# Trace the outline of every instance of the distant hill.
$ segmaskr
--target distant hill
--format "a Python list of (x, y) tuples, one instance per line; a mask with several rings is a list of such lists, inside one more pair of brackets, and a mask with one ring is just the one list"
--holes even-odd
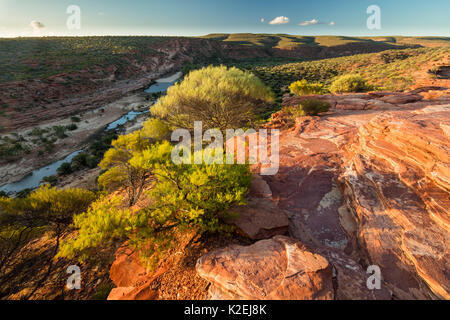
[(425, 86), (429, 85), (440, 86), (446, 86), (448, 82), (444, 66), (450, 66), (450, 48), (434, 47), (436, 48), (413, 48), (398, 50), (391, 50), (375, 53), (362, 54), (317, 60), (290, 63), (266, 64), (235, 64), (240, 68), (250, 70), (274, 89), (287, 86), (294, 81), (304, 79), (314, 82), (318, 82), (328, 85), (338, 76), (346, 74), (360, 74), (372, 84), (379, 88), (391, 91), (402, 91), (417, 86)]
[(261, 34), (241, 33), (239, 34), (212, 34), (200, 37), (162, 37), (130, 36), (125, 37), (113, 36), (89, 37), (55, 37), (0, 39), (0, 83), (50, 77), (56, 75), (76, 72), (97, 68), (102, 72), (109, 67), (115, 68), (117, 77), (127, 78), (136, 72), (132, 69), (145, 69), (152, 57), (157, 59), (171, 51), (177, 51), (184, 56), (203, 63), (215, 60), (220, 61), (232, 59), (237, 60), (257, 58), (308, 60), (323, 59), (357, 54), (378, 52), (387, 50), (426, 47), (450, 47), (450, 37), (371, 37), (317, 36), (302, 36), (282, 34)]
[(410, 37), (398, 36), (376, 37), (357, 37), (335, 36), (306, 36), (282, 34), (264, 34), (239, 33), (235, 34), (211, 34), (201, 37), (207, 39), (213, 39), (236, 44), (261, 47), (274, 49), (291, 50), (307, 47), (337, 47), (349, 45), (353, 45), (370, 46), (374, 48), (391, 49), (398, 47), (416, 47), (420, 46), (425, 47), (450, 46), (450, 37)]
[[(450, 38), (439, 37), (371, 37), (317, 36), (297, 36), (281, 34), (214, 34), (201, 37), (55, 37), (0, 39), (0, 131), (38, 123), (42, 114), (47, 115), (46, 108), (60, 115), (72, 113), (74, 109), (92, 108), (123, 95), (126, 87), (130, 91), (140, 89), (162, 74), (180, 71), (187, 72), (192, 69), (211, 64), (233, 65), (254, 72), (281, 95), (281, 87), (301, 78), (328, 83), (336, 76), (347, 73), (362, 73), (372, 84), (393, 90), (404, 90), (414, 85), (430, 83), (430, 77), (438, 77), (447, 72), (445, 67), (449, 66)], [(104, 98), (97, 94), (111, 89)], [(29, 115), (29, 120), (22, 117), (23, 112)], [(42, 112), (37, 116), (29, 111)]]

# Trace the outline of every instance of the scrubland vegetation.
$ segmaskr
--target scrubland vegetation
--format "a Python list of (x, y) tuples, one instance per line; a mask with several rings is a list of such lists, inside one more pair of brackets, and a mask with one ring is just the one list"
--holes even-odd
[(302, 101), (298, 106), (293, 106), (285, 107), (283, 110), (294, 118), (305, 116), (316, 116), (321, 113), (328, 112), (331, 106), (328, 102), (321, 101), (316, 99), (310, 99)]
[[(16, 277), (20, 277), (22, 265), (17, 265), (17, 256), (21, 250), (28, 242), (45, 233), (55, 240), (56, 245), (45, 264), (46, 269), (43, 275), (35, 281), (35, 285), (29, 289), (22, 299), (28, 299), (36, 292), (52, 271), (53, 265), (59, 242), (66, 233), (74, 215), (85, 211), (97, 196), (91, 191), (80, 189), (68, 189), (62, 190), (43, 186), (25, 197), (9, 198), (0, 196), (0, 298), (7, 296), (17, 290), (14, 286)], [(24, 263), (35, 263), (39, 257), (34, 257), (27, 261), (20, 261)]]
[(58, 169), (58, 173), (62, 175), (66, 175), (84, 169), (91, 169), (97, 167), (102, 159), (104, 154), (111, 146), (112, 141), (117, 138), (117, 133), (113, 131), (111, 132), (103, 133), (93, 138), (93, 142), (81, 153), (75, 156), (70, 163), (66, 162), (62, 163)]
[[(167, 140), (169, 129), (182, 128), (191, 129), (192, 123), (185, 121), (201, 110), (189, 108), (197, 103), (209, 103), (213, 97), (217, 109), (205, 111), (205, 117), (214, 118), (211, 128), (227, 129), (222, 125), (249, 125), (251, 120), (243, 109), (241, 115), (236, 114), (238, 103), (245, 102), (244, 106), (252, 110), (257, 106), (257, 102), (262, 102), (271, 98), (271, 92), (254, 76), (234, 68), (218, 67), (209, 67), (189, 74), (181, 83), (171, 88), (152, 113), (159, 118), (149, 119), (141, 130), (125, 135), (120, 136), (112, 142), (112, 148), (106, 152), (100, 164), (103, 172), (98, 179), (99, 185), (110, 194), (116, 190), (122, 190), (126, 196), (105, 196), (92, 205), (88, 211), (74, 218), (74, 227), (78, 232), (77, 237), (63, 241), (59, 255), (61, 257), (77, 258), (83, 260), (89, 257), (89, 252), (97, 247), (118, 239), (129, 239), (131, 245), (140, 250), (143, 261), (150, 267), (155, 265), (164, 251), (172, 246), (174, 231), (187, 230), (198, 232), (228, 232), (232, 229), (224, 223), (228, 208), (233, 205), (244, 203), (250, 181), (250, 173), (248, 165), (203, 164), (176, 164), (171, 160), (173, 147)], [(137, 209), (135, 205), (145, 198), (149, 200), (148, 204)], [(176, 114), (167, 114), (176, 108)], [(209, 128), (207, 123), (204, 130)]]
[(105, 68), (111, 65), (123, 65), (127, 63), (125, 57), (132, 57), (142, 61), (148, 54), (158, 54), (158, 52), (150, 47), (153, 44), (163, 41), (168, 38), (160, 37), (60, 37), (55, 38), (48, 37), (44, 38), (34, 38), (0, 39), (0, 83), (5, 82), (49, 77), (57, 74), (68, 73), (98, 66)]
[[(45, 186), (21, 198), (0, 198), (0, 210), (3, 230), (20, 244), (27, 242), (20, 235), (23, 230), (28, 230), (28, 223), (42, 227), (41, 232), (47, 232), (57, 238), (58, 258), (89, 260), (93, 252), (118, 240), (129, 240), (129, 245), (140, 251), (142, 260), (148, 267), (154, 267), (167, 250), (172, 247), (175, 234), (181, 232), (231, 232), (232, 228), (223, 222), (229, 216), (227, 210), (233, 205), (244, 204), (250, 182), (249, 165), (201, 164), (190, 165), (184, 164), (177, 165), (171, 160), (173, 145), (167, 141), (169, 130), (188, 123), (167, 121), (165, 116), (147, 120), (142, 129), (126, 135), (121, 135), (114, 139), (99, 165), (103, 170), (98, 179), (102, 191), (98, 193), (76, 189), (61, 190)], [(218, 85), (227, 84), (229, 91), (225, 86), (220, 99), (217, 92), (218, 105), (226, 116), (228, 109), (234, 110), (238, 102), (246, 100), (249, 108), (255, 108), (257, 102), (271, 99), (271, 92), (254, 76), (236, 69), (212, 68), (195, 71), (180, 84), (180, 88), (198, 87), (197, 95), (187, 91), (170, 90), (162, 106), (170, 108), (175, 106), (169, 104), (174, 94), (184, 102), (217, 90)], [(60, 170), (69, 172), (76, 163), (89, 165), (90, 155), (79, 154), (71, 163), (64, 165)], [(250, 125), (250, 118), (241, 117), (228, 124)], [(192, 116), (190, 109), (181, 109), (178, 114), (180, 118)], [(71, 234), (62, 241), (61, 236)]]
[(218, 129), (223, 131), (228, 128), (239, 128), (247, 126), (252, 123), (259, 112), (258, 107), (263, 107), (265, 103), (272, 102), (274, 98), (272, 92), (255, 76), (249, 72), (245, 72), (233, 67), (228, 70), (225, 66), (211, 67), (193, 71), (187, 75), (184, 81), (169, 88), (166, 96), (159, 100), (157, 104), (150, 109), (153, 115), (162, 119), (175, 128), (184, 128), (193, 129), (194, 121), (202, 121), (204, 129)]
[(7, 162), (17, 160), (20, 156), (31, 152), (32, 147), (39, 149), (38, 153), (48, 152), (53, 150), (57, 141), (68, 137), (68, 132), (78, 129), (78, 127), (75, 122), (68, 125), (59, 125), (51, 127), (42, 128), (40, 127), (36, 127), (28, 131), (26, 134), (22, 135), (15, 133), (8, 135), (0, 136), (0, 155), (1, 159), (0, 162)]
[(397, 36), (385, 37), (359, 37), (337, 36), (307, 36), (284, 34), (264, 34), (238, 33), (236, 34), (210, 34), (202, 37), (208, 39), (214, 39), (230, 43), (234, 43), (251, 47), (277, 48), (290, 50), (295, 49), (299, 49), (307, 47), (313, 48), (328, 47), (340, 47), (355, 44), (370, 46), (372, 50), (385, 50), (397, 48), (401, 48), (405, 46), (448, 46), (450, 39), (447, 37), (401, 37)]
[(362, 92), (369, 91), (375, 89), (375, 87), (368, 84), (366, 80), (362, 76), (355, 74), (347, 74), (337, 78), (331, 85), (329, 89), (331, 93), (341, 93)]
[(305, 79), (290, 83), (289, 89), (292, 94), (300, 96), (303, 95), (318, 94), (322, 94), (326, 92), (326, 89), (325, 89), (323, 84), (319, 83), (310, 83)]
[[(168, 249), (174, 246), (176, 233), (193, 232), (200, 234), (207, 232), (233, 232), (232, 228), (225, 222), (230, 206), (244, 204), (250, 182), (249, 165), (195, 164), (174, 164), (171, 157), (174, 146), (169, 141), (171, 131), (178, 128), (192, 130), (194, 121), (203, 121), (203, 130), (213, 129), (244, 128), (254, 125), (281, 107), (282, 95), (287, 92), (297, 95), (355, 92), (374, 90), (404, 90), (413, 83), (412, 75), (424, 62), (441, 60), (449, 53), (447, 48), (414, 48), (311, 61), (300, 61), (289, 58), (255, 59), (244, 61), (222, 61), (226, 66), (200, 68), (201, 64), (187, 65), (184, 71), (189, 72), (183, 81), (170, 88), (151, 110), (152, 118), (145, 122), (142, 129), (126, 135), (106, 134), (98, 138), (82, 153), (60, 167), (57, 173), (65, 175), (84, 168), (94, 168), (98, 166), (102, 169), (97, 181), (100, 190), (58, 189), (46, 186), (17, 198), (0, 197), (0, 298), (8, 295), (9, 288), (5, 284), (14, 274), (11, 258), (30, 240), (45, 233), (57, 241), (55, 251), (48, 263), (50, 273), (54, 257), (88, 261), (96, 250), (127, 239), (131, 247), (139, 251), (143, 263), (150, 268), (155, 267)], [(133, 55), (139, 60), (152, 51), (151, 45), (167, 38), (135, 37), (94, 37), (75, 39), (58, 38), (15, 40), (0, 39), (0, 68), (6, 71), (0, 75), (0, 82), (38, 78), (98, 65), (119, 64), (124, 55)], [(211, 35), (207, 38), (251, 46), (273, 48), (291, 48), (341, 45), (363, 40), (343, 37), (315, 37), (231, 35)], [(76, 129), (80, 118), (73, 115), (71, 125), (44, 129), (36, 128), (29, 133), (29, 138), (51, 150), (55, 141), (66, 137), (67, 131)], [(293, 117), (314, 116), (329, 111), (330, 104), (314, 99), (309, 99), (284, 110)], [(0, 139), (0, 154), (3, 159), (12, 159), (27, 151), (27, 140), (20, 136), (5, 136)], [(18, 47), (24, 52), (17, 57), (19, 64), (9, 63)], [(385, 40), (389, 48), (397, 46), (398, 38)], [(46, 183), (55, 184), (57, 177), (48, 177)], [(40, 282), (24, 298), (31, 297)], [(59, 64), (49, 65), (49, 57)]]
[(365, 78), (369, 84), (377, 87), (383, 90), (400, 91), (404, 90), (411, 86), (414, 82), (413, 73), (421, 68), (424, 63), (431, 61), (439, 61), (449, 55), (449, 48), (440, 48), (420, 48), (414, 49), (392, 50), (376, 53), (361, 54), (343, 57), (327, 59), (284, 64), (278, 64), (271, 66), (261, 66), (256, 63), (254, 65), (248, 64), (233, 64), (239, 67), (250, 71), (261, 79), (277, 93), (282, 92), (278, 89), (287, 86), (296, 81), (304, 79), (313, 83), (320, 83), (329, 87), (336, 77), (348, 74), (358, 74)]

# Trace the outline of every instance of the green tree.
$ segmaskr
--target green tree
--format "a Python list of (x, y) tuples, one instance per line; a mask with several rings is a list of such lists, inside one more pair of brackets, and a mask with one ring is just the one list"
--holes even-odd
[(0, 198), (0, 203), (1, 217), (6, 221), (12, 221), (21, 225), (30, 227), (46, 225), (51, 227), (52, 230), (63, 230), (65, 226), (71, 223), (73, 215), (84, 211), (96, 197), (94, 193), (86, 190), (73, 188), (63, 189), (52, 188), (48, 185), (44, 185), (22, 198), (14, 198), (4, 197)]
[(150, 110), (153, 115), (165, 121), (170, 125), (177, 128), (193, 129), (194, 121), (202, 121), (204, 130), (216, 128), (222, 131), (231, 128), (238, 128), (248, 126), (255, 118), (258, 109), (268, 102), (272, 102), (274, 98), (273, 93), (255, 76), (251, 73), (242, 71), (233, 67), (229, 69), (224, 66), (216, 67), (210, 66), (189, 73), (182, 82), (176, 84), (168, 89), (167, 95), (159, 100)]
[[(7, 294), (15, 280), (11, 278), (15, 274), (14, 270), (17, 266), (13, 263), (15, 255), (34, 237), (43, 231), (47, 231), (50, 237), (54, 239), (56, 243), (50, 255), (49, 260), (45, 262), (47, 269), (42, 276), (40, 275), (36, 276), (34, 288), (27, 292), (24, 298), (27, 299), (32, 296), (37, 289), (41, 286), (48, 277), (53, 268), (53, 258), (57, 252), (60, 240), (71, 223), (74, 215), (85, 211), (96, 198), (95, 194), (89, 191), (80, 189), (62, 189), (50, 188), (47, 184), (21, 198), (14, 198), (0, 197), (0, 298)], [(22, 268), (25, 266), (18, 266)]]
[(116, 239), (130, 239), (129, 243), (140, 251), (143, 258), (151, 267), (164, 251), (173, 244), (173, 230), (191, 230), (195, 232), (209, 232), (229, 231), (230, 227), (224, 224), (224, 219), (228, 217), (227, 210), (232, 205), (245, 203), (245, 197), (248, 191), (251, 176), (248, 165), (204, 164), (189, 165), (185, 164), (177, 165), (172, 162), (171, 155), (173, 148), (167, 141), (152, 146), (139, 153), (136, 153), (130, 161), (131, 165), (151, 171), (155, 178), (148, 192), (150, 202), (148, 206), (136, 212), (132, 212), (128, 209), (121, 207), (121, 199), (117, 197), (104, 198), (93, 204), (87, 212), (77, 216), (74, 220), (74, 227), (79, 230), (77, 238), (64, 240), (60, 248), (59, 256), (64, 257), (86, 259), (96, 247), (107, 244)]
[(134, 205), (141, 195), (147, 180), (150, 176), (150, 172), (145, 168), (134, 165), (129, 160), (137, 153), (141, 152), (150, 145), (149, 139), (143, 135), (143, 131), (139, 130), (130, 134), (120, 136), (112, 142), (112, 148), (107, 151), (99, 165), (105, 171), (98, 179), (99, 185), (110, 191), (123, 187), (127, 191), (129, 204), (130, 206)]

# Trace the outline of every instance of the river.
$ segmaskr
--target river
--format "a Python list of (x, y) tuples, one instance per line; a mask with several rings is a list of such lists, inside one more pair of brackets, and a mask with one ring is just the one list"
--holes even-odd
[[(39, 187), (44, 177), (54, 175), (57, 173), (57, 169), (65, 162), (70, 162), (77, 155), (84, 150), (80, 149), (70, 154), (63, 159), (59, 160), (39, 169), (33, 171), (28, 175), (19, 181), (7, 184), (0, 187), (0, 190), (9, 194), (13, 194), (25, 189), (34, 189)], [(144, 90), (147, 93), (165, 92), (171, 86), (182, 76), (181, 71), (169, 77), (158, 79), (155, 84)], [(114, 129), (131, 121), (141, 114), (149, 112), (148, 110), (144, 111), (134, 111), (132, 110), (109, 124), (105, 130), (106, 131), (114, 130)]]

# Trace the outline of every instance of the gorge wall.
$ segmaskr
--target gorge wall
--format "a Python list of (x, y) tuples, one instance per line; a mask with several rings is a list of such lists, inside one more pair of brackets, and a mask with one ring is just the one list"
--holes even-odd
[[(383, 92), (315, 97), (332, 102), (333, 109), (320, 117), (305, 117), (292, 119), (281, 111), (273, 115), (268, 127), (280, 128), (280, 170), (275, 176), (254, 176), (248, 207), (235, 209), (243, 213), (243, 218), (234, 222), (240, 233), (254, 240), (252, 245), (219, 246), (210, 250), (197, 261), (196, 273), (210, 283), (208, 294), (209, 299), (450, 299), (449, 245), (450, 163), (450, 97), (447, 90), (442, 90), (439, 98), (428, 100), (423, 99), (430, 88), (402, 94)], [(367, 268), (374, 265), (381, 269), (381, 288), (373, 290), (367, 286)], [(284, 105), (294, 105), (298, 98), (285, 96)], [(136, 297), (116, 294), (110, 299), (132, 299)], [(143, 290), (152, 284), (150, 280), (139, 289)], [(152, 292), (152, 299), (158, 299), (157, 292)], [(251, 169), (256, 173), (260, 167), (255, 166)], [(121, 279), (113, 279), (119, 286)], [(118, 261), (124, 260), (118, 252)]]
[[(0, 83), (0, 104), (9, 106), (4, 117), (0, 117), (0, 125), (3, 132), (36, 125), (44, 120), (65, 117), (101, 106), (101, 105), (118, 99), (131, 92), (141, 89), (154, 80), (165, 74), (178, 71), (187, 63), (203, 63), (220, 62), (226, 60), (238, 60), (277, 57), (281, 58), (320, 59), (363, 53), (378, 52), (385, 50), (406, 48), (412, 46), (396, 45), (382, 42), (370, 41), (356, 41), (343, 45), (329, 46), (302, 46), (291, 48), (269, 47), (248, 45), (237, 42), (229, 42), (210, 39), (179, 37), (168, 37), (147, 46), (145, 54), (137, 54), (133, 52), (112, 60), (113, 62), (106, 65), (91, 65), (85, 68), (67, 73), (51, 75), (44, 79), (38, 78), (19, 81)], [(36, 67), (30, 61), (30, 67)]]

